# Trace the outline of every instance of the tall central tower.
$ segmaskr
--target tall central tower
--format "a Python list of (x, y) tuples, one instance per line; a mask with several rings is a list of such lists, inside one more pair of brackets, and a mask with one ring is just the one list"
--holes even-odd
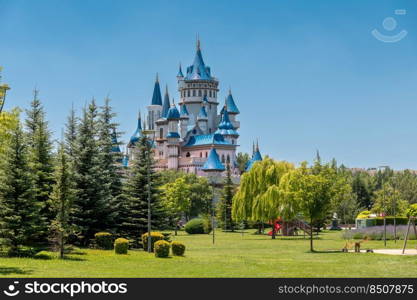
[(189, 125), (196, 124), (202, 106), (205, 106), (208, 121), (207, 128), (207, 133), (214, 133), (218, 124), (217, 109), (218, 104), (217, 97), (219, 81), (211, 75), (211, 70), (209, 66), (206, 66), (203, 59), (199, 41), (197, 39), (196, 52), (193, 64), (187, 67), (185, 76), (183, 75), (181, 65), (177, 76), (178, 84), (178, 88), (181, 100), (179, 102), (180, 106), (185, 104), (189, 115)]

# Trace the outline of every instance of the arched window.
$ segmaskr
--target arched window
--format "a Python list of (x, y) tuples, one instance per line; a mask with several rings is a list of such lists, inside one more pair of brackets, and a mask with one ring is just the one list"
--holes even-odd
[(190, 157), (191, 156), (189, 151), (188, 153), (187, 151), (186, 156), (186, 157)]
[(227, 163), (230, 163), (230, 155), (228, 153), (227, 158)]
[(202, 95), (202, 91), (200, 89), (198, 92), (198, 96), (201, 97)]
[(163, 129), (161, 126), (160, 131), (160, 139), (163, 139)]
[(202, 152), (200, 152), (200, 158), (204, 157), (202, 156)]
[(232, 140), (232, 144), (236, 143), (235, 142), (233, 138)]
[(223, 153), (222, 156), (222, 163), (225, 163), (225, 157)]
[(190, 97), (190, 90), (187, 91), (187, 96)]
[(208, 152), (205, 152), (205, 156), (207, 159), (208, 156)]
[(193, 90), (193, 97), (197, 96), (196, 95), (196, 90)]
[(210, 89), (209, 93), (209, 97), (212, 97), (212, 91)]

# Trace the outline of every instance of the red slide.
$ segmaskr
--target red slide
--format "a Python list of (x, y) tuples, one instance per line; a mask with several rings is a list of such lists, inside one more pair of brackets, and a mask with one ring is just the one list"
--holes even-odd
[[(278, 222), (277, 220), (275, 223), (274, 221), (275, 235), (281, 228), (281, 226)], [(268, 231), (268, 235), (271, 236), (272, 236), (272, 229), (269, 233)]]

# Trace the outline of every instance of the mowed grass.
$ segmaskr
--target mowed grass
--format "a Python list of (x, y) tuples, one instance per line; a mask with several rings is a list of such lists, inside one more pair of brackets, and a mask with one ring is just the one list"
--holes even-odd
[[(187, 247), (185, 257), (158, 258), (141, 250), (135, 251), (129, 251), (129, 255), (115, 255), (113, 251), (85, 249), (70, 255), (64, 260), (55, 259), (49, 260), (22, 258), (0, 258), (0, 277), (6, 277), (417, 277), (417, 256), (396, 256), (368, 253), (338, 253), (326, 252), (332, 250), (340, 250), (346, 242), (341, 238), (341, 232), (323, 232), (315, 241), (316, 253), (309, 253), (309, 241), (301, 236), (297, 237), (277, 237), (276, 241), (265, 235), (254, 235), (252, 231), (248, 231), (243, 234), (239, 233), (225, 233), (217, 231), (216, 244), (212, 246), (212, 235), (189, 235), (181, 231), (178, 236), (172, 236), (173, 240), (184, 242)], [(363, 248), (379, 249), (384, 248), (383, 241), (370, 241), (363, 244)], [(395, 243), (389, 240), (386, 248), (402, 248), (402, 241)], [(416, 248), (416, 241), (410, 241), (408, 248)]]

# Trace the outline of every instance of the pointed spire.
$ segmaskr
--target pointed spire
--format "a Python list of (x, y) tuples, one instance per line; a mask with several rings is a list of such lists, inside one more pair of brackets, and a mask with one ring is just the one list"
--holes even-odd
[(179, 78), (183, 78), (184, 76), (183, 75), (181, 63), (180, 61), (179, 66), (179, 70), (177, 76)]
[(197, 32), (196, 41), (196, 48), (197, 50), (201, 50), (200, 46), (200, 42), (199, 35)]
[(254, 157), (255, 151), (255, 143), (253, 140), (252, 154), (252, 159)]
[(170, 103), (168, 90), (168, 86), (166, 84), (166, 89), (164, 97), (164, 101), (162, 109), (162, 118), (166, 118), (168, 113), (168, 111), (170, 107)]
[(256, 148), (257, 153), (259, 150), (259, 144), (258, 139), (257, 137)]
[(228, 108), (228, 112), (231, 114), (239, 114), (240, 112), (236, 105), (232, 95), (231, 89), (229, 86), (229, 92), (227, 97), (226, 98), (225, 103), (227, 104)]
[(159, 79), (158, 73), (157, 72), (154, 88), (153, 95), (151, 103), (151, 105), (162, 105), (162, 99), (161, 92), (160, 88)]

